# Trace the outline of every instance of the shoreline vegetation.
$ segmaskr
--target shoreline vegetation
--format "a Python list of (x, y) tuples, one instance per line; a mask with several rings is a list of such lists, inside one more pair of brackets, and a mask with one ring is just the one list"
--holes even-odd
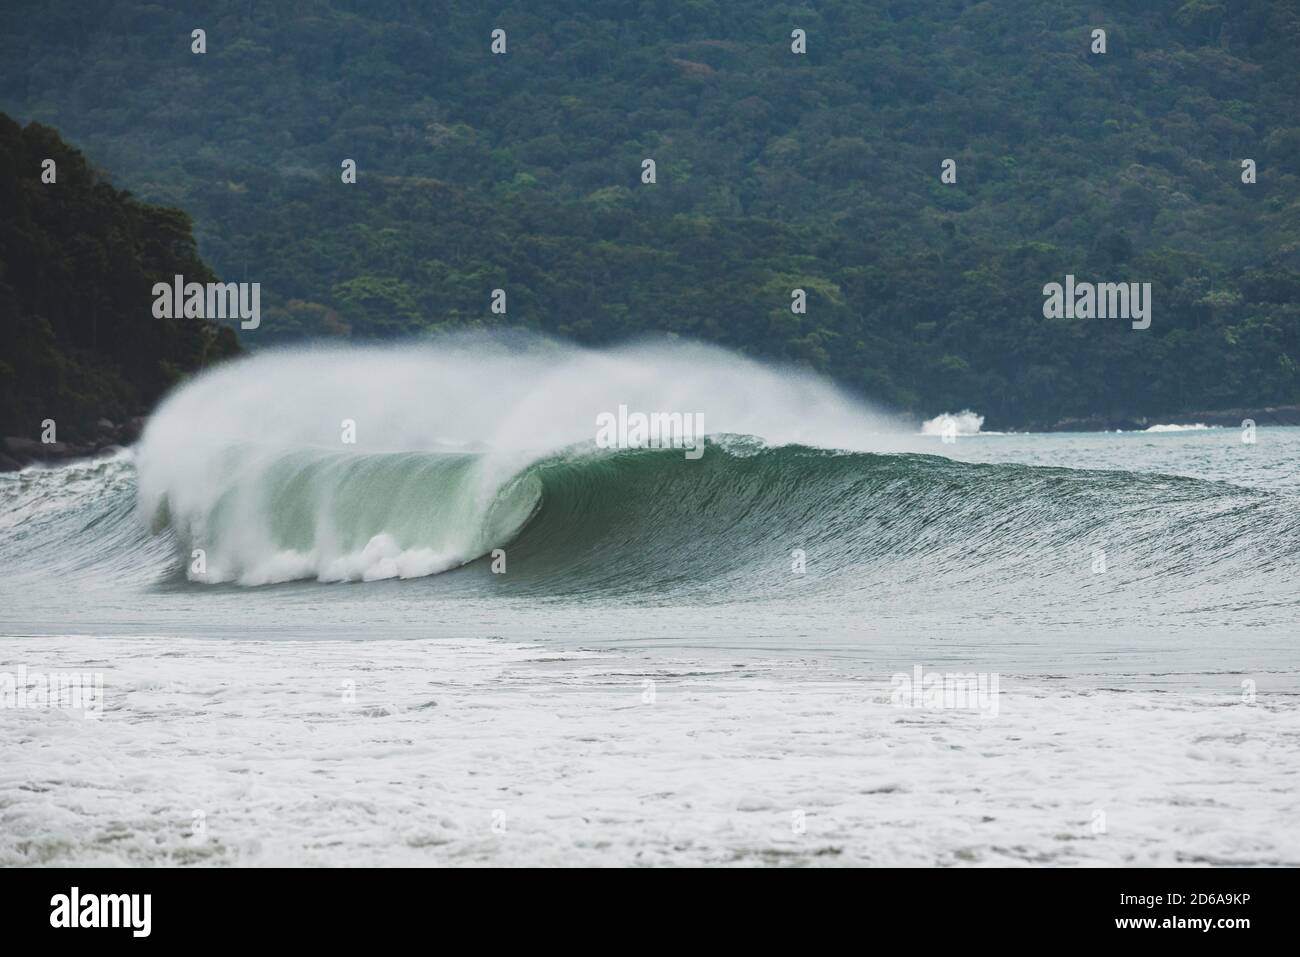
[[(923, 420), (952, 409), (978, 409), (990, 431), (1169, 422), (1194, 410), (1261, 410), (1300, 402), (1300, 235), (1299, 8), (1285, 0), (1125, 3), (1099, 11), (1081, 2), (835, 4), (786, 9), (760, 1), (609, 5), (542, 0), (509, 11), (509, 52), (494, 56), (483, 12), (453, 4), (432, 21), (396, 0), (319, 0), (308, 19), (222, 0), (206, 16), (206, 52), (191, 52), (192, 14), (126, 0), (83, 28), (84, 14), (71, 0), (19, 0), (0, 38), (0, 111), (41, 124), (26, 151), (4, 161), (2, 188), (50, 202), (76, 180), (61, 161), (58, 186), (39, 182), (41, 159), (65, 153), (53, 128), (145, 201), (169, 208), (152, 214), (163, 249), (183, 247), (194, 268), (151, 269), (148, 279), (260, 283), (261, 326), (240, 336), (248, 349), (316, 340), (374, 344), (467, 329), (519, 329), (596, 349), (659, 335), (704, 342), (753, 358), (806, 367), (883, 407)], [(95, 399), (120, 400), (91, 359), (108, 345), (153, 352), (148, 334), (132, 342), (102, 310), (151, 298), (94, 264), (121, 258), (116, 242), (83, 259), (72, 232), (5, 250), (0, 286), (41, 279), (33, 314), (57, 327), (77, 316), (99, 330), (100, 347), (63, 374)], [(82, 405), (81, 426), (146, 413), (157, 392), (204, 363), (195, 355), (140, 371), (148, 393), (138, 407)], [(1069, 278), (1106, 296), (1054, 318), (1044, 290)], [(24, 341), (12, 366), (31, 377), (17, 394), (29, 400), (51, 371)], [(1140, 318), (1085, 318), (1135, 284), (1142, 290)], [(52, 411), (29, 401), (19, 427), (0, 420), (0, 435), (25, 434)], [(103, 222), (94, 192), (62, 215)], [(1090, 32), (1105, 28), (1106, 52), (1093, 52)], [(791, 50), (793, 28), (807, 34), (806, 53)]]
[(232, 328), (198, 318), (176, 321), (154, 318), (152, 289), (159, 276), (184, 274), (206, 282), (217, 278), (198, 255), (189, 216), (181, 210), (144, 203), (114, 185), (55, 131), (36, 122), (23, 127), (0, 112), (0, 436), (8, 436), (3, 454), (11, 462), (75, 457), (136, 439), (142, 419), (170, 389), (193, 373), (243, 351)]
[[(135, 442), (150, 411), (168, 390), (212, 363), (245, 353), (232, 326), (202, 319), (158, 319), (146, 294), (157, 274), (185, 273), (210, 282), (217, 277), (198, 255), (189, 217), (182, 211), (148, 205), (113, 187), (53, 130), (35, 123), (23, 128), (0, 113), (0, 164), (15, 175), (7, 179), (7, 201), (17, 214), (0, 225), (0, 400), (0, 472), (93, 457)], [(991, 430), (1017, 432), (1073, 432), (1142, 431), (1157, 424), (1238, 427), (1248, 418), (1261, 426), (1300, 426), (1300, 404), (1260, 404), (1187, 412), (1107, 412), (1051, 418), (1022, 415), (990, 419)], [(71, 261), (44, 266), (31, 260), (31, 250), (62, 245), (101, 249), (99, 272), (87, 272)], [(60, 178), (58, 188), (38, 182), (39, 156), (55, 156)], [(43, 440), (43, 422), (56, 421), (58, 441)]]

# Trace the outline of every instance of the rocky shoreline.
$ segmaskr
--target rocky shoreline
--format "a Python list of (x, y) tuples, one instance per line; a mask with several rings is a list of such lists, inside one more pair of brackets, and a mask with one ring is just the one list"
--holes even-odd
[(145, 417), (133, 417), (121, 423), (115, 423), (107, 419), (97, 421), (94, 438), (88, 442), (62, 442), (44, 443), (37, 439), (14, 436), (0, 437), (0, 472), (16, 471), (33, 464), (52, 464), (96, 456), (133, 444), (142, 432), (146, 421)]
[(1063, 419), (1051, 425), (1023, 431), (1071, 431), (1086, 432), (1109, 431), (1143, 431), (1155, 425), (1205, 425), (1239, 429), (1245, 419), (1253, 420), (1258, 427), (1279, 426), (1300, 426), (1300, 404), (1250, 409), (1236, 409), (1153, 416), (1138, 416), (1116, 415)]

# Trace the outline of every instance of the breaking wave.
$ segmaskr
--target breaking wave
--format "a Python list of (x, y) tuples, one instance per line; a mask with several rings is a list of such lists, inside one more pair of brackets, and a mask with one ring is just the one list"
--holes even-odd
[[(945, 602), (988, 617), (1014, 613), (1022, 602), (1050, 606), (1061, 594), (1089, 608), (1196, 615), (1213, 606), (1234, 614), (1245, 586), (1263, 607), (1294, 609), (1300, 514), (1290, 493), (1166, 475), (958, 461), (917, 452), (935, 445), (816, 379), (695, 346), (588, 352), (526, 340), (519, 344), (458, 340), (438, 346), (280, 352), (230, 364), (185, 385), (160, 407), (133, 455), (3, 477), (0, 566), (7, 588), (33, 581), (263, 585), (296, 580), (335, 582), (422, 577), (453, 593), (498, 594), (710, 603), (767, 599), (798, 592), (802, 599), (908, 594), (916, 606)], [(600, 449), (593, 442), (596, 415), (621, 404), (640, 410), (703, 414), (708, 439), (703, 458), (691, 461), (678, 449)], [(491, 574), (494, 549), (502, 549), (507, 575)], [(1089, 574), (1099, 550), (1106, 552), (1107, 575)]]
[(707, 433), (761, 434), (765, 441), (853, 449), (887, 448), (894, 444), (899, 427), (819, 379), (794, 371), (776, 369), (698, 345), (643, 346), (596, 353), (534, 339), (469, 337), (398, 348), (296, 350), (269, 354), (226, 366), (187, 385), (162, 405), (145, 431), (138, 454), (140, 511), (155, 529), (171, 528), (191, 579), (255, 585), (305, 578), (329, 581), (425, 576), (462, 565), (515, 538), (546, 497), (543, 480), (560, 460), (575, 468), (599, 469), (603, 450), (595, 449), (596, 417), (624, 406), (638, 412), (701, 415)]

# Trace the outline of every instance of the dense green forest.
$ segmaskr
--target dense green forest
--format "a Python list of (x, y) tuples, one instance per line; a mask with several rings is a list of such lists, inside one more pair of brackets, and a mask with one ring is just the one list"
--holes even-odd
[[(923, 416), (968, 407), (987, 414), (990, 427), (1045, 427), (1072, 415), (1150, 415), (1300, 401), (1300, 6), (1292, 0), (1020, 0), (829, 0), (814, 5), (753, 0), (559, 0), (474, 4), (404, 0), (303, 0), (287, 3), (215, 2), (178, 8), (129, 0), (93, 10), (71, 0), (10, 1), (0, 37), (0, 109), (56, 127), (138, 195), (191, 213), (202, 253), (224, 280), (262, 283), (263, 325), (242, 337), (250, 348), (307, 337), (387, 338), (461, 326), (519, 325), (593, 344), (666, 333), (713, 341), (756, 355), (810, 364), (872, 398)], [(1045, 320), (1042, 287), (1070, 273), (1089, 281), (1153, 283), (1152, 328), (1135, 332), (1122, 320)], [(488, 310), (494, 287), (508, 291), (507, 315)], [(793, 288), (808, 290), (807, 314), (791, 312)], [(640, 182), (645, 157), (657, 161), (657, 183)], [(806, 30), (807, 54), (791, 52), (793, 29)], [(341, 182), (342, 160), (357, 161), (357, 183)], [(1257, 162), (1257, 183), (1242, 183), (1242, 159)], [(1091, 52), (1093, 28), (1106, 30), (1106, 53)], [(957, 161), (956, 183), (940, 182), (944, 159)], [(505, 55), (489, 50), (495, 28), (506, 30)], [(194, 29), (206, 31), (206, 53), (191, 52)]]
[[(181, 273), (203, 283), (215, 277), (198, 257), (188, 217), (182, 211), (143, 204), (109, 184), (52, 130), (34, 123), (23, 129), (10, 117), (0, 113), (0, 337), (0, 434), (35, 440), (45, 419), (54, 419), (59, 440), (88, 441), (101, 417), (117, 422), (148, 411), (164, 391), (189, 372), (239, 351), (233, 330), (197, 320), (157, 320), (152, 317), (152, 283)], [(54, 183), (41, 182), (42, 162), (52, 158)]]

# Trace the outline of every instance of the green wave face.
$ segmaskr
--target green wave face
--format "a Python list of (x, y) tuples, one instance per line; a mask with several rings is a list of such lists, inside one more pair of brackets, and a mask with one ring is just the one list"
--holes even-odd
[[(1103, 600), (1108, 595), (1157, 606), (1196, 594), (1230, 602), (1243, 586), (1275, 590), (1286, 602), (1296, 602), (1290, 583), (1300, 551), (1300, 515), (1286, 496), (1187, 478), (999, 464), (967, 464), (933, 456), (835, 453), (795, 446), (738, 451), (730, 449), (712, 443), (699, 462), (656, 451), (625, 451), (597, 457), (559, 457), (531, 469), (542, 485), (541, 505), (509, 551), (514, 584), (538, 591), (590, 595), (605, 593), (701, 602), (759, 599), (784, 594), (820, 595), (906, 592), (917, 605), (955, 603), (1011, 608), (1032, 595), (1046, 599), (1064, 588)], [(1106, 575), (1092, 573), (1098, 558), (1109, 563)]]
[[(8, 588), (117, 589), (126, 584), (194, 589), (220, 582), (246, 586), (301, 580), (336, 582), (421, 577), (405, 586), (446, 598), (688, 607), (779, 601), (786, 607), (990, 623), (1028, 621), (1045, 608), (1060, 607), (1083, 623), (1156, 619), (1248, 625), (1296, 617), (1300, 519), (1293, 493), (1171, 476), (1002, 464), (968, 464), (925, 455), (841, 453), (722, 436), (696, 461), (676, 451), (569, 449), (512, 470), (487, 453), (345, 453), (304, 450), (275, 455), (230, 449), (204, 493), (187, 496), (183, 484), (143, 516), (134, 512), (137, 473), (130, 458), (6, 477), (0, 488), (8, 520), (0, 529), (0, 571)], [(206, 568), (194, 570), (194, 549), (205, 552)], [(1099, 552), (1107, 574), (1094, 574)]]

